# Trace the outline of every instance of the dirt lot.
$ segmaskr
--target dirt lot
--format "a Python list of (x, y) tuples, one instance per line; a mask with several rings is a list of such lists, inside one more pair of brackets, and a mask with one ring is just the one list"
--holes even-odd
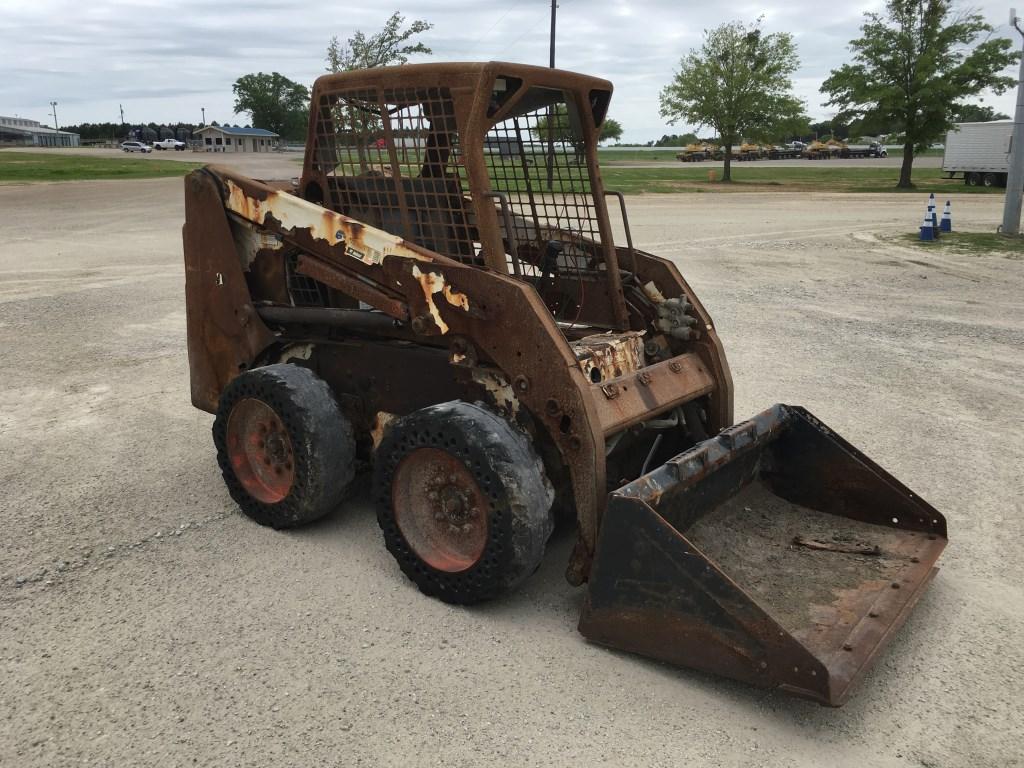
[[(320, 524), (290, 534), (261, 529), (237, 513), (219, 477), (210, 436), (211, 417), (190, 408), (184, 331), (180, 180), (4, 186), (0, 190), (0, 481), (5, 542), (0, 555), (0, 764), (14, 766), (377, 766), (381, 765), (924, 766), (928, 768), (1023, 765), (1024, 643), (1022, 368), (1024, 361), (1024, 262), (1002, 256), (939, 255), (894, 239), (918, 226), (925, 200), (905, 195), (663, 195), (630, 200), (634, 236), (644, 248), (676, 258), (720, 326), (736, 380), (736, 412), (741, 418), (777, 401), (803, 404), (947, 514), (952, 539), (933, 587), (851, 701), (838, 711), (588, 645), (574, 629), (582, 595), (561, 578), (571, 537), (557, 537), (540, 572), (509, 600), (467, 611), (420, 597), (386, 552), (365, 494)], [(1001, 217), (999, 198), (953, 200), (956, 226), (990, 231)]]

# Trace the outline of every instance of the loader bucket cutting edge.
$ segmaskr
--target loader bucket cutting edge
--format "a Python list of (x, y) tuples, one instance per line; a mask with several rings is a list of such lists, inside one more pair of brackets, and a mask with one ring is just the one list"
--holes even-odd
[(802, 696), (838, 707), (912, 609), (937, 570), (935, 564), (946, 543), (946, 522), (941, 514), (805, 410), (797, 406), (778, 405), (707, 440), (612, 493), (605, 512), (579, 628), (588, 639), (604, 645)]

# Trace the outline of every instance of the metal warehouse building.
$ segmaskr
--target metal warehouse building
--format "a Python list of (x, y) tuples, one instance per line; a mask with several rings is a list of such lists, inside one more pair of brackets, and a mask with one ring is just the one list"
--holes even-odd
[(57, 130), (43, 126), (37, 121), (16, 117), (0, 116), (0, 144), (9, 144), (46, 147), (79, 147), (79, 134)]
[(254, 128), (243, 128), (227, 126), (207, 126), (194, 131), (194, 135), (202, 139), (202, 148), (208, 151), (223, 152), (265, 152), (273, 150), (278, 143), (279, 135), (266, 129)]

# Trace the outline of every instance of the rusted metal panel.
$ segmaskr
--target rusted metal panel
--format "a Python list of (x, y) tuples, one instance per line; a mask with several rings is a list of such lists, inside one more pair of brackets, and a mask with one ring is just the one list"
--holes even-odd
[(609, 436), (685, 403), (712, 392), (716, 384), (707, 368), (696, 354), (687, 354), (643, 368), (635, 372), (591, 386), (591, 393), (604, 434)]
[(192, 401), (196, 408), (214, 412), (221, 391), (233, 377), (253, 364), (258, 355), (274, 338), (255, 312), (221, 199), (216, 176), (200, 169), (185, 177), (185, 225), (183, 229), (187, 334)]
[[(802, 408), (779, 405), (708, 440), (613, 493), (606, 511), (580, 626), (582, 633), (596, 642), (799, 695), (836, 707), (842, 703), (926, 589), (947, 539), (942, 515)], [(812, 549), (793, 543), (797, 538), (859, 544)]]
[(644, 349), (642, 332), (629, 331), (621, 334), (608, 333), (587, 336), (572, 342), (572, 347), (584, 373), (590, 381), (597, 383), (621, 377), (638, 370), (644, 366)]
[(297, 261), (297, 268), (299, 272), (337, 289), (384, 312), (395, 319), (406, 321), (409, 317), (409, 309), (405, 303), (383, 291), (318, 259), (302, 254)]
[(712, 319), (695, 293), (679, 272), (678, 268), (668, 260), (637, 249), (633, 255), (637, 265), (637, 282), (642, 285), (652, 281), (665, 298), (684, 297), (692, 307), (692, 312), (700, 321), (697, 327), (699, 334), (685, 344), (699, 355), (717, 383), (715, 389), (709, 396), (709, 433), (712, 434), (733, 424), (733, 385), (731, 373), (721, 340), (718, 336)]
[[(639, 336), (633, 336), (630, 364), (580, 365), (569, 342), (603, 329), (651, 334), (664, 360), (696, 353), (717, 384), (704, 394), (709, 431), (728, 425), (732, 388), (721, 350), (709, 321), (699, 340), (683, 341), (661, 333), (653, 323), (657, 310), (637, 288), (637, 275), (629, 277), (630, 300), (626, 303), (618, 254), (612, 236), (596, 155), (596, 137), (612, 88), (605, 80), (550, 69), (492, 62), (484, 64), (414, 65), (322, 77), (314, 87), (307, 157), (297, 195), (220, 168), (210, 168), (229, 216), (254, 225), (259, 243), (246, 242), (231, 256), (242, 263), (255, 301), (281, 335), (265, 335), (244, 358), (271, 360), (281, 343), (301, 341), (302, 322), (313, 322), (312, 359), (328, 365), (316, 349), (325, 342), (400, 339), (430, 350), (451, 347), (449, 365), (492, 370), (508, 385), (555, 472), (569, 475), (581, 536), (569, 571), (574, 584), (586, 578), (605, 502), (605, 440), (610, 424), (627, 425), (658, 408), (704, 390), (702, 382), (668, 384), (691, 374), (659, 369), (635, 350)], [(589, 377), (597, 369), (603, 379), (628, 369), (653, 381), (650, 397), (628, 395), (610, 408)], [(557, 122), (561, 107), (569, 115), (580, 149), (559, 147), (556, 158), (538, 132), (549, 111)], [(673, 269), (636, 255), (643, 283), (655, 279), (666, 298), (692, 294)], [(356, 310), (361, 302), (393, 318), (396, 326), (354, 322), (347, 315), (309, 314), (317, 310)], [(368, 359), (369, 375), (384, 382), (402, 367)], [(516, 156), (503, 157), (499, 140), (514, 136)], [(218, 366), (234, 365), (239, 353), (227, 344)], [(353, 109), (365, 107), (363, 124), (352, 123)], [(428, 389), (436, 394), (462, 391), (447, 385)], [(412, 391), (423, 377), (407, 376)], [(236, 302), (228, 311), (250, 311)], [(284, 264), (271, 265), (275, 252)], [(410, 390), (410, 403), (422, 399)]]

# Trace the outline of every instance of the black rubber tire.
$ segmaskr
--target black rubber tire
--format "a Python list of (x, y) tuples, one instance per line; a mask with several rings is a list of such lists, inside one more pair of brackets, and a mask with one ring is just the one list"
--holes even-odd
[[(219, 465), (230, 494), (245, 514), (258, 523), (278, 529), (292, 528), (317, 519), (332, 511), (341, 501), (354, 476), (356, 445), (351, 425), (340, 409), (329, 385), (307, 368), (290, 364), (275, 364), (246, 371), (231, 381), (221, 394), (213, 427), (213, 435)], [(277, 415), (288, 433), (294, 456), (294, 480), (288, 494), (278, 502), (270, 504), (259, 501), (247, 492), (237, 477), (228, 458), (226, 434), (228, 419), (234, 406), (245, 398), (254, 398), (267, 404)]]
[(998, 178), (996, 174), (992, 173), (985, 173), (982, 177), (982, 185), (987, 188), (997, 187), (998, 183)]
[(965, 184), (969, 186), (979, 186), (981, 182), (980, 174), (976, 172), (968, 172), (965, 177)]
[[(423, 593), (453, 604), (472, 604), (492, 599), (518, 586), (538, 568), (554, 526), (552, 507), (554, 493), (541, 461), (527, 436), (496, 414), (480, 406), (459, 400), (420, 409), (394, 422), (381, 441), (374, 458), (373, 486), (378, 518), (387, 548), (404, 572)], [(393, 479), (403, 457), (422, 447), (439, 448), (462, 462), (491, 503), (485, 548), (476, 563), (460, 572), (439, 571), (423, 561), (406, 541), (396, 521), (392, 500)]]

